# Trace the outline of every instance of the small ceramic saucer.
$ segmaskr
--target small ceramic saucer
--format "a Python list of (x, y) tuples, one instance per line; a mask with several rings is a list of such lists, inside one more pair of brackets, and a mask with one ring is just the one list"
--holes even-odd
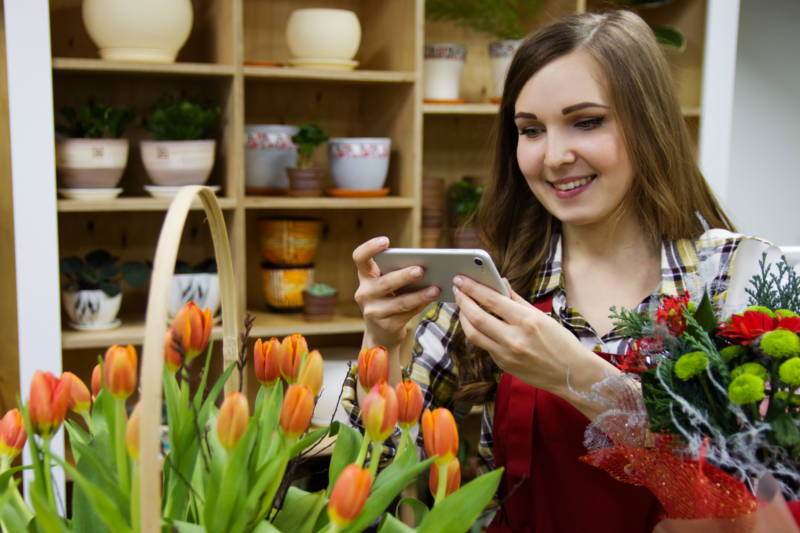
[(124, 190), (121, 188), (58, 188), (57, 190), (64, 198), (78, 200), (103, 200), (112, 199), (119, 195)]
[(359, 190), (346, 189), (330, 188), (325, 190), (325, 193), (330, 196), (339, 197), (362, 198), (382, 197), (388, 195), (391, 190), (388, 188)]
[(80, 324), (69, 321), (68, 324), (73, 329), (84, 331), (93, 331), (113, 329), (121, 325), (121, 320), (118, 318), (108, 323), (102, 324)]
[[(180, 186), (163, 186), (145, 185), (144, 188), (153, 198), (172, 198), (183, 188)], [(208, 188), (212, 190), (212, 192), (216, 192), (220, 190), (220, 185), (209, 185)]]

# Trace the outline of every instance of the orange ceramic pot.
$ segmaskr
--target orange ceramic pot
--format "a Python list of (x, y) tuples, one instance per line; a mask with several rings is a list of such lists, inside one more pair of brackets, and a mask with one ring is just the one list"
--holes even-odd
[(314, 273), (313, 266), (309, 266), (293, 268), (285, 268), (262, 265), (262, 281), (265, 300), (269, 307), (281, 310), (295, 310), (303, 308), (303, 292), (313, 284)]
[(294, 266), (313, 264), (322, 228), (322, 221), (315, 219), (293, 219), (263, 218), (258, 221), (260, 243), (263, 259), (277, 266)]

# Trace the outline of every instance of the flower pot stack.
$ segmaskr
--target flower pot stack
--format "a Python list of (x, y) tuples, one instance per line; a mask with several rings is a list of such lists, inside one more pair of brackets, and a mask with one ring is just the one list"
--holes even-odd
[(443, 178), (423, 177), (422, 206), (422, 233), (421, 246), (427, 248), (434, 248), (438, 247), (445, 216), (445, 190)]

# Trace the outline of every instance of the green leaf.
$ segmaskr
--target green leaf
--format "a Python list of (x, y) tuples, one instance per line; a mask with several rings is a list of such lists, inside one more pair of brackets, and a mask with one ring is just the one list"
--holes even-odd
[(145, 284), (149, 278), (150, 272), (149, 268), (144, 263), (130, 261), (122, 264), (120, 268), (123, 280), (131, 287), (139, 287)]
[(107, 493), (98, 487), (73, 466), (57, 458), (54, 458), (74, 480), (85, 492), (91, 504), (91, 508), (99, 519), (115, 533), (132, 533), (129, 523), (120, 511), (118, 507), (119, 503), (112, 500)]
[(99, 283), (99, 289), (103, 291), (107, 296), (111, 297), (115, 296), (121, 292), (121, 287), (118, 283), (105, 281)]
[(83, 262), (80, 258), (73, 256), (68, 257), (62, 257), (60, 260), (60, 269), (62, 274), (69, 275), (74, 275), (76, 276), (80, 274)]
[[(301, 490), (295, 487), (290, 487), (282, 508), (276, 517), (273, 523), (280, 530), (285, 532), (300, 533), (312, 533), (314, 526), (321, 511), (326, 507), (328, 500), (325, 496), (324, 491), (301, 494)], [(293, 497), (289, 499), (289, 493), (293, 493)]]
[(413, 509), (415, 520), (415, 524), (421, 524), (423, 520), (429, 511), (428, 507), (421, 501), (415, 498), (407, 497), (399, 501), (396, 507), (395, 514), (399, 515), (401, 505), (407, 505)]
[(707, 334), (714, 332), (717, 326), (717, 319), (707, 292), (706, 292), (693, 315), (695, 319)]
[(252, 533), (281, 533), (279, 529), (278, 529), (269, 522), (264, 520), (258, 523), (255, 527)]
[(383, 518), (378, 529), (378, 533), (401, 533), (414, 532), (415, 530), (390, 514), (386, 513)]
[(363, 437), (358, 431), (337, 421), (332, 423), (330, 434), (336, 436), (336, 440), (331, 457), (329, 469), (329, 483), (327, 489), (329, 495), (342, 470), (349, 464), (353, 463), (357, 459)]
[(288, 456), (293, 457), (307, 449), (316, 442), (324, 437), (328, 431), (328, 427), (323, 427), (310, 432), (305, 435), (290, 447)]
[(772, 422), (772, 424), (776, 440), (778, 444), (786, 448), (800, 445), (800, 431), (794, 421), (788, 413), (782, 413), (775, 418)]
[(206, 528), (201, 525), (176, 520), (172, 522), (172, 526), (177, 533), (206, 533)]
[(474, 479), (443, 500), (428, 513), (417, 529), (421, 533), (437, 533), (443, 531), (450, 533), (459, 533), (468, 531), (473, 524), (479, 517), (495, 493), (499, 484), (503, 469), (500, 468)]
[(63, 520), (48, 503), (43, 491), (32, 490), (30, 496), (34, 508), (35, 516), (33, 520), (37, 530), (43, 533), (68, 533), (69, 530)]
[(663, 25), (651, 27), (659, 44), (673, 48), (680, 52), (684, 51), (686, 47), (686, 42), (682, 33), (676, 28), (672, 26)]
[(86, 262), (93, 267), (98, 268), (103, 265), (108, 263), (112, 263), (116, 262), (116, 258), (107, 251), (102, 249), (97, 249), (88, 253), (85, 257)]

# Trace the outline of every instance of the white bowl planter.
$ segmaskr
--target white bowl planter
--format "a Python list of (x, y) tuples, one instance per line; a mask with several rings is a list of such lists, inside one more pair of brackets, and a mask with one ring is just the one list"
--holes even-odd
[(391, 138), (331, 138), (328, 142), (329, 167), (332, 178), (337, 188), (351, 190), (368, 190), (381, 189), (387, 177), (391, 147)]
[(460, 82), (467, 51), (466, 47), (458, 44), (439, 43), (425, 46), (423, 70), (424, 85), (423, 92), (425, 100), (438, 101), (459, 101), (459, 94)]
[(191, 0), (138, 0), (134, 2), (127, 0), (83, 0), (82, 9), (83, 22), (89, 35), (98, 48), (101, 59), (113, 61), (170, 63), (175, 61), (178, 52), (185, 43), (190, 33), (193, 22), (193, 10)]
[(117, 317), (121, 306), (122, 292), (110, 298), (103, 290), (80, 290), (73, 292), (62, 291), (62, 305), (70, 320), (69, 324), (73, 329), (92, 330), (110, 329), (120, 325), (120, 321)]
[(60, 186), (68, 188), (113, 188), (119, 183), (127, 163), (129, 148), (129, 139), (111, 139), (65, 138), (56, 141), (56, 165)]
[(286, 34), (287, 42), (290, 54), (295, 58), (301, 58), (307, 61), (315, 59), (327, 59), (347, 61), (352, 60), (359, 48), (361, 36), (361, 29), (357, 15), (352, 11), (341, 9), (311, 8), (294, 10), (290, 15), (287, 23)]
[(260, 192), (264, 193), (276, 189), (287, 189), (289, 185), (289, 179), (285, 168), (296, 166), (297, 154), (297, 148), (290, 139), (299, 131), (299, 127), (292, 125), (245, 125), (245, 187), (256, 193)]
[(186, 274), (173, 274), (171, 285), (168, 312), (170, 319), (174, 318), (184, 305), (193, 300), (200, 309), (210, 308), (213, 317), (218, 313), (220, 303), (219, 277), (217, 273), (188, 273)]
[(164, 186), (204, 185), (208, 179), (214, 164), (216, 141), (212, 140), (176, 141), (164, 141), (144, 140), (140, 142), (140, 146), (142, 161), (146, 171), (154, 185)]
[(512, 59), (523, 40), (504, 40), (489, 43), (488, 50), (492, 66), (493, 77), (495, 84), (495, 101), (499, 101), (502, 96), (506, 75)]

